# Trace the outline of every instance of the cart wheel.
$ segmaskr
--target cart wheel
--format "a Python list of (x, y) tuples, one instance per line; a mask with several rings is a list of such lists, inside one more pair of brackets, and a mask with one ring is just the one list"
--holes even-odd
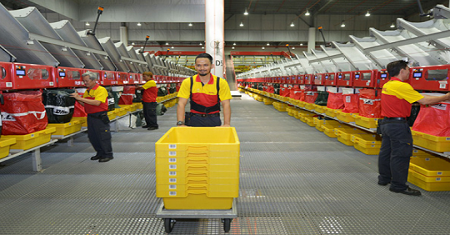
[(164, 221), (165, 229), (166, 233), (170, 233), (172, 231), (175, 224), (175, 220), (173, 220), (170, 218), (165, 218)]
[(232, 219), (223, 219), (224, 226), (224, 230), (226, 233), (230, 231), (231, 223)]

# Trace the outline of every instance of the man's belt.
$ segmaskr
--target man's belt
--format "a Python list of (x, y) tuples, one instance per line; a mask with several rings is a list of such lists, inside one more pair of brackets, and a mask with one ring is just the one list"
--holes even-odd
[(401, 121), (405, 121), (408, 119), (401, 117), (386, 117), (383, 119), (388, 120), (392, 120)]
[(220, 115), (220, 113), (206, 114), (191, 113), (192, 116), (208, 117), (219, 117)]

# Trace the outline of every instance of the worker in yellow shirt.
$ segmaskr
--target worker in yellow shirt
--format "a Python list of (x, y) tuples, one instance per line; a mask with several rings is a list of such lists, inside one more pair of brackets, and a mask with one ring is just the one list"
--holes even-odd
[(97, 73), (87, 72), (81, 75), (83, 80), (87, 88), (82, 98), (77, 92), (71, 94), (71, 97), (75, 98), (80, 104), (84, 106), (87, 115), (88, 137), (90, 142), (97, 153), (95, 156), (91, 157), (91, 160), (97, 160), (100, 162), (107, 162), (113, 159), (110, 128), (108, 114), (107, 116), (108, 106), (108, 93), (105, 88), (96, 83), (98, 77)]
[(157, 88), (156, 83), (153, 79), (153, 73), (148, 71), (143, 73), (143, 77), (146, 82), (142, 87), (137, 88), (137, 89), (144, 90), (143, 93), (142, 100), (144, 117), (146, 122), (146, 125), (142, 127), (147, 129), (150, 130), (155, 130), (159, 128), (158, 124), (157, 123), (157, 116), (156, 112), (157, 104), (156, 100), (158, 91), (158, 86)]
[[(197, 70), (198, 74), (184, 80), (177, 95), (179, 99), (177, 110), (177, 125), (182, 126), (209, 127), (222, 125), (220, 117), (220, 104), (222, 104), (224, 120), (223, 126), (230, 127), (231, 114), (230, 101), (232, 97), (231, 95), (229, 86), (226, 80), (211, 74), (210, 72), (213, 66), (213, 60), (212, 56), (206, 53), (202, 53), (197, 56), (195, 60), (195, 69)], [(190, 112), (185, 114), (185, 109), (188, 99), (190, 99)]]

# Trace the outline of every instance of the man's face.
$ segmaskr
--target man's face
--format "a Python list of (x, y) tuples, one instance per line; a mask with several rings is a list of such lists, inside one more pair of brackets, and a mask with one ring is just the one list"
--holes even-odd
[(83, 81), (86, 87), (90, 89), (92, 89), (96, 84), (95, 80), (91, 80), (89, 76), (84, 76), (83, 79)]
[(407, 81), (409, 78), (410, 73), (410, 69), (408, 65), (406, 68), (401, 70), (402, 74), (403, 72), (403, 78), (405, 78), (401, 81)]
[(212, 65), (209, 59), (207, 58), (199, 58), (196, 60), (195, 67), (196, 70), (200, 76), (205, 76), (209, 74), (212, 67)]
[(147, 75), (143, 75), (143, 79), (146, 81), (152, 80), (151, 79), (151, 77)]

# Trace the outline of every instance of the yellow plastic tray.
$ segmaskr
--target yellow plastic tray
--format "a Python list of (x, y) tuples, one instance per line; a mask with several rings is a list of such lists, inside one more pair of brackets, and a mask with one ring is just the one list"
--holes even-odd
[(353, 116), (355, 120), (355, 124), (366, 128), (376, 128), (377, 126), (377, 122), (378, 118), (371, 118), (363, 117), (358, 114), (355, 113), (351, 115)]
[(132, 104), (136, 105), (137, 109), (143, 109), (143, 104), (141, 103), (134, 103)]
[(64, 136), (80, 131), (82, 126), (82, 120), (74, 120), (72, 121), (67, 123), (55, 124), (54, 123), (48, 124), (47, 128), (48, 127), (53, 127), (57, 130), (51, 135), (54, 136)]
[(413, 149), (413, 153), (412, 156), (417, 156), (415, 157), (423, 156), (427, 156), (427, 157), (431, 156), (435, 157), (433, 156), (436, 156), (431, 153), (418, 149)]
[(434, 151), (439, 152), (450, 152), (450, 137), (441, 137), (435, 136), (420, 132), (414, 131), (412, 131), (413, 139), (413, 143), (418, 146)]
[(170, 197), (186, 197), (193, 193), (197, 194), (202, 193), (209, 197), (228, 197), (235, 198), (239, 196), (239, 184), (207, 184), (206, 181), (192, 181), (202, 183), (204, 184), (156, 184), (156, 197), (163, 197), (161, 198)]
[(351, 137), (351, 141), (356, 144), (354, 145), (359, 145), (363, 148), (378, 148), (378, 150), (381, 146), (381, 139), (378, 135), (374, 134), (352, 134)]
[(352, 115), (352, 113), (347, 113), (340, 111), (336, 111), (336, 116), (335, 116), (337, 119), (342, 121), (345, 122), (349, 123), (350, 122), (355, 122), (355, 118)]
[(322, 125), (323, 132), (328, 136), (332, 138), (336, 138), (337, 136), (334, 130), (335, 128), (340, 127), (345, 124), (338, 123), (340, 122), (328, 120), (329, 121)]
[(369, 147), (366, 147), (356, 144), (355, 143), (354, 148), (368, 155), (378, 155), (380, 151), (380, 147), (373, 146)]
[(450, 162), (446, 160), (442, 159), (432, 159), (420, 158), (414, 160), (412, 164), (410, 161), (410, 169), (420, 173), (426, 176), (445, 176), (449, 177), (450, 175)]
[(221, 197), (223, 198), (213, 198), (209, 197), (205, 194), (190, 194), (186, 197), (169, 197), (163, 198), (164, 205), (165, 209), (191, 210), (212, 209), (231, 209), (233, 200), (233, 198)]
[(341, 109), (332, 109), (325, 107), (324, 112), (325, 110), (325, 114), (331, 117), (336, 117), (337, 113), (338, 112), (343, 110)]
[(80, 122), (82, 126), (83, 127), (87, 127), (87, 117), (72, 117), (71, 122), (76, 121), (80, 121)]
[(410, 169), (409, 171), (408, 178), (408, 182), (409, 182), (427, 191), (450, 191), (450, 182), (444, 182), (440, 181), (428, 182), (424, 180), (426, 180), (426, 176), (422, 175), (421, 174)]
[(0, 138), (4, 139), (8, 139), (13, 138), (16, 140), (16, 143), (10, 146), (10, 149), (14, 149), (25, 150), (44, 144), (50, 141), (51, 139), (51, 134), (55, 132), (57, 128), (53, 127), (48, 127), (44, 130), (35, 132), (30, 134), (22, 135), (4, 135)]
[(355, 134), (359, 134), (368, 133), (356, 128), (352, 128), (347, 126), (343, 127), (338, 127), (334, 129), (338, 140), (339, 141), (344, 144), (349, 146), (353, 146), (354, 144), (351, 140), (351, 135)]
[(313, 116), (303, 116), (303, 120), (301, 120), (310, 126), (314, 127), (315, 126), (313, 118)]
[(8, 138), (6, 139), (0, 138), (0, 159), (8, 156), (9, 154), (9, 152), (10, 146), (16, 143), (16, 139), (14, 138)]
[(311, 111), (315, 110), (315, 108), (316, 108), (314, 103), (307, 103), (305, 102), (304, 108)]
[(325, 113), (325, 109), (328, 107), (325, 106), (315, 105), (315, 110), (316, 112), (324, 114)]

